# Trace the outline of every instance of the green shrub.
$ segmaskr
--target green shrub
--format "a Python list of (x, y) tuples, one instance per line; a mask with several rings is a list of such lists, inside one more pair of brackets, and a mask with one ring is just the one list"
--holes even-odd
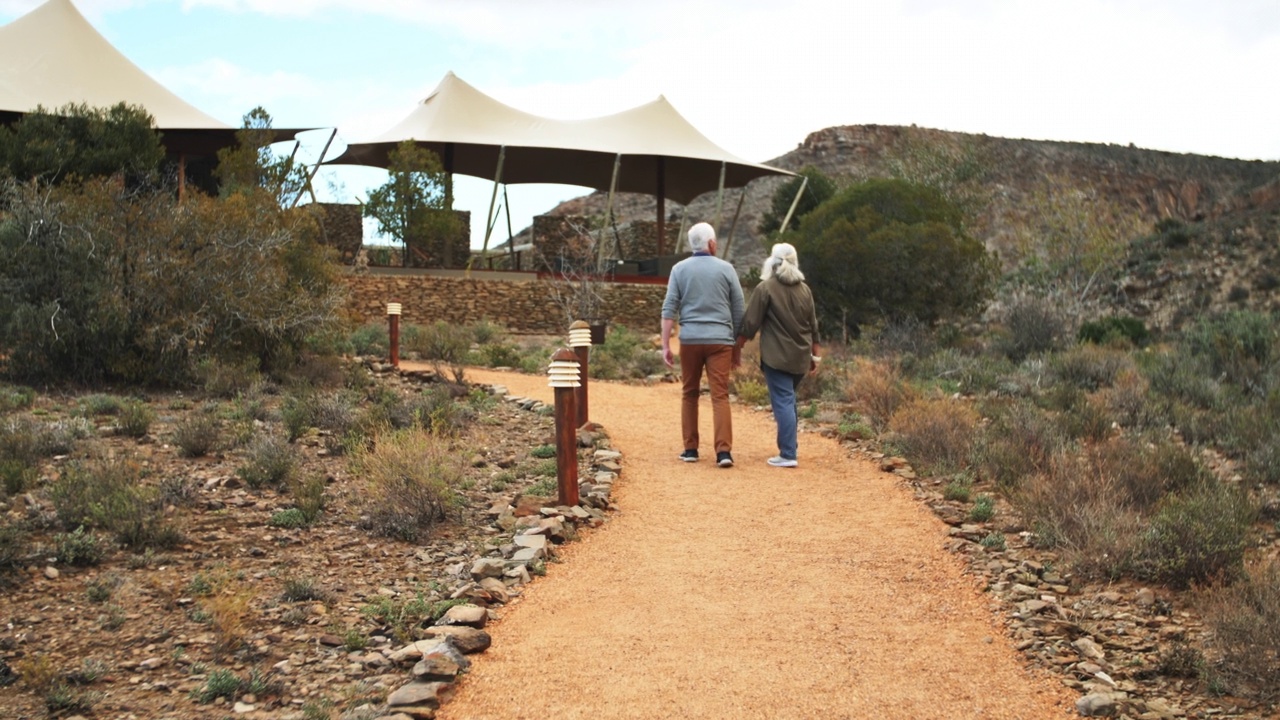
[(1182, 344), (1191, 355), (1206, 359), (1213, 376), (1224, 376), (1231, 382), (1243, 388), (1253, 388), (1274, 358), (1276, 334), (1272, 317), (1249, 310), (1236, 310), (1201, 319), (1184, 333)]
[(374, 451), (359, 451), (352, 464), (369, 484), (361, 526), (376, 534), (412, 541), (446, 516), (446, 512), (458, 502), (456, 490), (464, 477), (461, 458), (442, 439), (416, 431), (396, 431), (380, 439)]
[(37, 477), (37, 469), (22, 460), (14, 459), (0, 459), (0, 486), (8, 496), (15, 496), (24, 492), (33, 485)]
[(39, 429), (36, 437), (37, 443), (36, 449), (39, 454), (46, 457), (70, 454), (74, 449), (77, 441), (95, 436), (95, 427), (90, 421), (82, 417), (72, 417), (49, 422)]
[(103, 693), (74, 687), (64, 682), (57, 682), (45, 693), (44, 700), (46, 708), (52, 716), (93, 714), (93, 709), (104, 697)]
[(52, 486), (50, 492), (56, 515), (64, 528), (71, 531), (81, 527), (106, 530), (114, 534), (118, 542), (129, 547), (144, 547), (165, 548), (175, 546), (182, 536), (166, 521), (155, 491), (139, 484), (140, 474), (137, 465), (119, 460), (70, 465)]
[(433, 604), (420, 592), (415, 592), (412, 596), (404, 599), (379, 596), (369, 604), (361, 607), (360, 611), (363, 616), (388, 628), (397, 640), (405, 641), (414, 639), (413, 629), (433, 620)]
[(92, 394), (82, 399), (79, 403), (83, 414), (90, 416), (113, 416), (119, 414), (123, 408), (125, 402), (120, 398), (114, 395), (98, 394)]
[(173, 442), (182, 457), (192, 458), (205, 456), (220, 446), (221, 436), (221, 426), (218, 418), (208, 413), (201, 412), (191, 416), (179, 422), (174, 429)]
[(502, 326), (495, 323), (487, 319), (483, 319), (471, 324), (470, 328), (474, 342), (480, 345), (488, 345), (502, 340), (506, 333), (506, 329)]
[(17, 410), (30, 408), (34, 403), (36, 395), (34, 390), (29, 387), (0, 384), (0, 413), (7, 413)]
[(949, 399), (929, 399), (912, 401), (900, 407), (893, 415), (888, 426), (893, 441), (913, 463), (928, 473), (937, 474), (959, 471), (967, 467), (979, 418), (974, 410), (962, 402)]
[(119, 429), (122, 434), (128, 437), (139, 438), (144, 437), (148, 432), (155, 417), (154, 413), (146, 403), (134, 399), (125, 403), (119, 412)]
[(22, 417), (0, 418), (0, 459), (8, 459), (20, 462), (28, 466), (34, 466), (44, 454), (40, 436), (42, 427), (30, 418)]
[(510, 344), (491, 343), (480, 346), (481, 362), (488, 367), (520, 367), (524, 361), (518, 347)]
[(442, 321), (438, 321), (428, 326), (420, 328), (419, 332), (404, 340), (406, 349), (420, 354), (423, 359), (432, 363), (437, 373), (443, 377), (447, 368), (456, 382), (462, 382), (464, 373), (464, 363), (472, 342), (473, 334), (470, 328)]
[(192, 691), (192, 698), (201, 703), (209, 703), (219, 698), (224, 698), (228, 701), (233, 701), (241, 695), (243, 682), (233, 671), (225, 669), (215, 669), (210, 671), (202, 687)]
[(556, 445), (541, 445), (530, 450), (530, 456), (535, 458), (544, 459), (556, 457)]
[(1051, 417), (1026, 401), (1016, 401), (987, 413), (993, 416), (992, 422), (983, 429), (976, 453), (983, 475), (993, 480), (1003, 489), (1016, 488), (1024, 478), (1047, 471), (1053, 458), (1066, 447), (1066, 437)]
[(30, 551), (29, 535), (22, 526), (4, 517), (0, 517), (0, 575), (16, 569), (27, 559)]
[(294, 472), (298, 462), (297, 453), (293, 446), (283, 439), (273, 435), (265, 435), (259, 437), (250, 447), (245, 464), (236, 469), (236, 473), (250, 488), (259, 489), (266, 487), (277, 487), (287, 483)]
[(736, 393), (740, 401), (749, 405), (765, 405), (769, 404), (770, 400), (768, 389), (764, 383), (754, 380), (746, 380), (736, 383)]
[(303, 511), (296, 507), (283, 510), (273, 513), (268, 522), (270, 526), (288, 529), (295, 529), (309, 526), (310, 523)]
[(116, 591), (123, 583), (123, 579), (115, 573), (105, 573), (97, 578), (86, 581), (85, 586), (87, 599), (94, 604), (103, 604), (110, 600)]
[(1249, 528), (1256, 514), (1256, 510), (1241, 491), (1216, 482), (1205, 482), (1187, 490), (1170, 496), (1161, 503), (1142, 539), (1142, 554), (1139, 570), (1142, 576), (1179, 588), (1217, 578), (1232, 579), (1240, 572)]
[(299, 480), (294, 481), (291, 485), (290, 491), (294, 499), (296, 509), (300, 511), (308, 524), (314, 523), (319, 517), (325, 505), (326, 478), (320, 475), (310, 474)]
[(1125, 352), (1084, 343), (1054, 355), (1049, 360), (1049, 367), (1053, 377), (1060, 382), (1088, 391), (1092, 391), (1112, 384), (1119, 373), (1128, 368), (1132, 368), (1133, 364)]
[(1009, 304), (1004, 317), (1005, 333), (997, 337), (998, 350), (1014, 362), (1020, 362), (1027, 357), (1051, 351), (1059, 347), (1066, 332), (1066, 322), (1060, 308), (1047, 297), (1025, 297), (1016, 299)]
[(943, 491), (944, 500), (960, 502), (968, 502), (972, 487), (972, 481), (966, 476), (960, 475), (948, 482)]
[(1100, 345), (1108, 345), (1120, 342), (1126, 342), (1134, 347), (1143, 347), (1150, 341), (1150, 335), (1144, 323), (1136, 318), (1125, 316), (1109, 316), (1096, 320), (1083, 322), (1077, 334), (1079, 342)]
[(102, 562), (106, 554), (106, 548), (102, 545), (99, 536), (87, 531), (82, 526), (69, 533), (58, 533), (54, 539), (58, 560), (65, 564), (73, 566), (95, 566)]
[(389, 328), (386, 322), (372, 322), (361, 326), (351, 333), (350, 342), (353, 347), (355, 354), (376, 356), (382, 358), (389, 357)]
[(284, 580), (281, 600), (288, 602), (321, 601), (328, 601), (330, 596), (314, 579), (306, 577), (291, 577)]
[(1280, 566), (1274, 560), (1251, 571), (1239, 582), (1226, 586), (1220, 586), (1208, 593), (1201, 603), (1215, 648), (1220, 653), (1221, 661), (1217, 668), (1241, 693), (1266, 701), (1271, 701), (1280, 696)]
[(1006, 539), (1004, 534), (997, 531), (992, 531), (980, 539), (979, 545), (984, 548), (997, 551), (1004, 551), (1006, 548)]
[(980, 494), (976, 498), (969, 514), (969, 519), (975, 522), (988, 522), (994, 515), (995, 509), (994, 498), (986, 494)]

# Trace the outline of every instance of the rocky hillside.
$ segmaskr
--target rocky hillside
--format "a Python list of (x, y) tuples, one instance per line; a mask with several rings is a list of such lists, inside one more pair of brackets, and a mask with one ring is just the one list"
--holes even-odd
[[(1152, 325), (1166, 328), (1192, 312), (1233, 302), (1269, 309), (1274, 302), (1277, 220), (1280, 210), (1280, 162), (1249, 161), (1147, 150), (1131, 146), (1009, 139), (912, 127), (861, 125), (829, 128), (810, 134), (795, 150), (767, 162), (794, 171), (810, 164), (845, 183), (875, 177), (905, 177), (942, 186), (970, 205), (974, 215), (971, 231), (1007, 261), (1012, 247), (1036, 237), (1037, 210), (1068, 189), (1077, 192), (1105, 224), (1121, 217), (1137, 232), (1128, 264), (1114, 276), (1116, 309), (1148, 318)], [(758, 180), (746, 189), (736, 227), (729, 231), (742, 190), (727, 190), (722, 211), (721, 237), (728, 237), (728, 256), (744, 272), (763, 258), (764, 241), (755, 229), (783, 178)], [(656, 209), (653, 197), (626, 193), (614, 202), (620, 221), (653, 219)], [(596, 193), (564, 202), (548, 213), (553, 215), (603, 213), (606, 196)], [(715, 219), (717, 195), (708, 193), (687, 206), (689, 222)], [(1176, 232), (1162, 244), (1155, 223), (1169, 219), (1180, 221), (1186, 229), (1167, 223)], [(686, 208), (668, 202), (669, 219), (678, 223)]]

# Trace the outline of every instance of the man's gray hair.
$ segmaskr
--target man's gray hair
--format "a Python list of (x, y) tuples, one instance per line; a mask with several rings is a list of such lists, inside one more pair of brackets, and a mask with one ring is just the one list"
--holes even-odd
[(711, 225), (705, 222), (701, 222), (692, 226), (688, 232), (688, 240), (690, 247), (693, 252), (707, 252), (709, 248), (709, 243), (715, 239), (715, 232)]

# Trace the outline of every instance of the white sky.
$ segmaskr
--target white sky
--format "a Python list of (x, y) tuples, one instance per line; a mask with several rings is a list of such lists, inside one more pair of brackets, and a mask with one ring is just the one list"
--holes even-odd
[[(491, 96), (522, 110), (564, 119), (613, 113), (663, 95), (702, 132), (731, 153), (765, 162), (796, 147), (808, 133), (834, 125), (875, 123), (929, 127), (1007, 137), (1129, 144), (1155, 149), (1250, 159), (1280, 160), (1280, 94), (1275, 91), (1280, 59), (1280, 0), (1079, 0), (1053, 3), (1028, 0), (593, 0), (75, 0), (97, 28), (127, 56), (189, 102), (232, 125), (253, 106), (263, 105), (281, 126), (337, 126), (339, 141), (362, 141), (397, 122), (450, 70)], [(515, 231), (562, 199), (582, 194), (580, 187), (516, 185), (509, 189)], [(340, 201), (360, 197), (386, 178), (382, 171), (325, 172), (339, 187), (328, 195)], [(472, 211), (478, 247), (491, 184), (459, 182), (458, 206)], [(0, 0), (0, 24), (38, 6), (39, 0)], [(302, 156), (318, 154), (326, 135), (307, 137)], [(495, 239), (506, 238), (504, 216)]]

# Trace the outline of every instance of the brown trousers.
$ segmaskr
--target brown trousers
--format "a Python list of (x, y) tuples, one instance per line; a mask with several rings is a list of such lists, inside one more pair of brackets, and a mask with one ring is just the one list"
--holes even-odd
[(680, 362), (682, 378), (682, 393), (681, 416), (684, 448), (696, 450), (699, 444), (698, 407), (702, 374), (705, 367), (711, 394), (715, 452), (729, 452), (732, 448), (732, 425), (729, 398), (729, 381), (732, 365), (734, 346), (714, 344), (681, 344), (680, 349)]

